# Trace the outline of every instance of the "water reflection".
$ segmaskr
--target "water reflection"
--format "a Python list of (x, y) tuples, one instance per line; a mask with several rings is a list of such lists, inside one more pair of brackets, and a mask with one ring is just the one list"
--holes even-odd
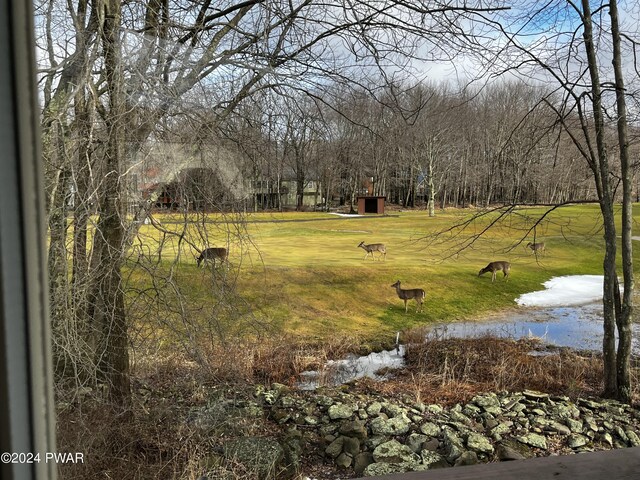
[[(602, 322), (602, 304), (593, 304), (570, 307), (532, 308), (517, 310), (505, 317), (492, 318), (482, 322), (460, 322), (436, 325), (430, 330), (430, 334), (437, 338), (472, 338), (489, 334), (500, 337), (515, 338), (536, 337), (549, 344), (583, 350), (590, 350), (599, 351), (602, 347), (603, 327)], [(640, 325), (633, 324), (634, 338), (632, 348), (634, 354), (640, 355), (640, 344), (637, 337), (640, 332)]]
[[(602, 347), (602, 303), (592, 304), (568, 307), (522, 308), (483, 321), (437, 324), (428, 330), (427, 336), (434, 339), (451, 338), (474, 338), (490, 334), (499, 337), (516, 339), (530, 337), (536, 337), (548, 344), (582, 350), (600, 351)], [(334, 386), (367, 376), (376, 379), (382, 379), (386, 377), (377, 373), (381, 368), (396, 369), (404, 366), (404, 346), (400, 344), (396, 350), (380, 352), (361, 357), (353, 355), (339, 361), (329, 361), (321, 371), (312, 371), (304, 372), (298, 385), (299, 389), (312, 390), (321, 385)], [(640, 356), (640, 324), (634, 322), (633, 327), (632, 354)]]

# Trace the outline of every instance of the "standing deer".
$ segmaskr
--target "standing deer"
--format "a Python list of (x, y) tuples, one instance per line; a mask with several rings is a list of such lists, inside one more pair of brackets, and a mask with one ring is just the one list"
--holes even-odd
[(497, 271), (503, 271), (505, 281), (507, 281), (511, 266), (510, 262), (504, 261), (497, 261), (490, 263), (479, 271), (478, 276), (480, 276), (488, 272), (492, 272), (492, 284), (495, 280)]
[(422, 309), (422, 304), (426, 296), (425, 290), (421, 289), (402, 289), (400, 280), (398, 280), (390, 287), (395, 287), (398, 297), (404, 301), (405, 309), (405, 313), (407, 313), (407, 304), (408, 300), (415, 299), (417, 303), (417, 308), (416, 312), (420, 312)]
[(545, 252), (545, 243), (543, 242), (536, 243), (528, 242), (526, 246), (532, 250), (532, 252), (533, 252), (537, 254), (538, 252), (543, 253)]
[(373, 260), (375, 261), (375, 256), (374, 252), (380, 252), (380, 257), (384, 257), (384, 260), (386, 260), (386, 250), (385, 245), (380, 243), (366, 245), (363, 241), (357, 246), (363, 248), (367, 252), (363, 260), (366, 260), (367, 256), (371, 254)]
[(201, 252), (200, 256), (197, 259), (197, 266), (200, 267), (201, 263), (206, 260), (212, 260), (215, 266), (216, 259), (220, 259), (222, 262), (226, 261), (228, 256), (228, 252), (226, 248), (218, 247), (210, 247), (212, 248), (207, 248)]

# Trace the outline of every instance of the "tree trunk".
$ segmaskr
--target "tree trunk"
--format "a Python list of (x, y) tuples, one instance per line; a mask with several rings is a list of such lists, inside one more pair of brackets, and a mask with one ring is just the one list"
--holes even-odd
[(615, 289), (617, 284), (616, 263), (616, 232), (613, 209), (613, 199), (609, 177), (610, 172), (605, 143), (604, 120), (596, 50), (593, 41), (593, 30), (589, 0), (582, 0), (584, 23), (584, 30), (583, 34), (588, 62), (592, 92), (591, 98), (596, 132), (597, 162), (593, 162), (592, 169), (595, 175), (604, 225), (605, 245), (605, 255), (603, 263), (604, 276), (603, 297), (604, 334), (603, 339), (604, 385), (603, 395), (610, 397), (618, 397), (615, 331), (616, 325), (615, 304), (616, 298), (619, 294)]
[(621, 308), (616, 320), (618, 332), (617, 371), (617, 396), (619, 400), (629, 403), (631, 399), (631, 387), (630, 364), (632, 333), (631, 323), (634, 308), (633, 301), (634, 281), (632, 243), (632, 232), (633, 214), (632, 210), (633, 194), (632, 190), (633, 182), (632, 169), (630, 165), (628, 148), (627, 113), (624, 82), (621, 61), (620, 35), (617, 4), (617, 0), (613, 0), (609, 3), (612, 29), (613, 51), (613, 61), (616, 91), (616, 103), (618, 118), (617, 126), (618, 132), (618, 142), (620, 149), (621, 172), (623, 188), (622, 221), (622, 261), (624, 290)]
[(122, 194), (120, 173), (124, 162), (124, 142), (125, 144), (123, 81), (119, 35), (120, 27), (120, 0), (105, 0), (106, 12), (102, 35), (105, 75), (109, 98), (109, 109), (106, 120), (109, 132), (105, 153), (104, 193), (101, 197), (93, 254), (98, 256), (97, 272), (93, 272), (92, 304), (90, 309), (98, 336), (97, 363), (98, 372), (109, 388), (109, 398), (117, 405), (123, 406), (129, 402), (130, 390), (127, 322), (125, 315), (121, 268), (124, 254), (123, 250), (125, 237), (123, 211), (124, 200)]
[(428, 199), (427, 204), (429, 217), (435, 217), (435, 185), (433, 177), (433, 155), (430, 154), (428, 160), (427, 170), (428, 182)]

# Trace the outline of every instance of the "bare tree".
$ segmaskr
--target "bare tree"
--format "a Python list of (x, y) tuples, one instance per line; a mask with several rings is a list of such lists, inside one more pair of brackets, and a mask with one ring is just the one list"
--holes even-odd
[[(570, 1), (555, 1), (542, 4), (524, 2), (509, 23), (497, 25), (503, 34), (503, 45), (497, 50), (488, 69), (495, 73), (498, 66), (505, 72), (518, 76), (522, 80), (544, 81), (557, 86), (551, 93), (542, 97), (536, 107), (543, 107), (554, 112), (554, 121), (548, 128), (560, 126), (591, 171), (602, 216), (605, 240), (603, 305), (604, 309), (604, 337), (603, 344), (605, 395), (630, 402), (630, 380), (629, 367), (631, 332), (630, 325), (633, 308), (633, 277), (631, 231), (632, 173), (628, 155), (627, 115), (625, 98), (628, 94), (623, 81), (622, 35), (620, 31), (617, 1), (602, 2), (594, 10), (588, 0), (577, 3)], [(616, 262), (618, 258), (616, 218), (616, 189), (618, 182), (622, 183), (622, 210), (621, 219), (623, 239), (621, 253), (624, 286), (619, 285)], [(606, 52), (611, 52), (613, 68), (609, 68), (602, 60)], [(611, 151), (618, 152), (620, 160), (617, 164), (612, 160)], [(612, 141), (609, 133), (617, 130), (617, 139)], [(615, 337), (616, 327), (619, 339), (617, 350)], [(513, 211), (513, 204), (501, 213)], [(604, 16), (605, 10), (609, 12), (609, 21)], [(548, 22), (549, 18), (556, 18), (556, 22)], [(539, 35), (530, 35), (536, 30)], [(575, 32), (581, 32), (581, 39)]]
[[(155, 0), (127, 3), (111, 0), (65, 2), (50, 0), (37, 5), (43, 31), (39, 44), (45, 53), (42, 69), (44, 107), (43, 122), (51, 236), (50, 259), (54, 321), (61, 326), (71, 317), (79, 320), (95, 334), (86, 343), (93, 346), (98, 373), (108, 386), (113, 403), (126, 403), (128, 396), (128, 329), (122, 271), (129, 244), (152, 202), (137, 205), (130, 216), (124, 215), (131, 207), (125, 193), (134, 162), (142, 148), (171, 122), (171, 117), (191, 106), (206, 106), (214, 113), (213, 130), (253, 95), (264, 90), (279, 91), (285, 85), (317, 99), (329, 80), (346, 83), (371, 76), (371, 72), (403, 71), (410, 59), (421, 56), (420, 44), (428, 43), (428, 57), (447, 57), (475, 40), (472, 20), (479, 15), (490, 15), (496, 8), (483, 2), (452, 7), (449, 2), (392, 2), (382, 5), (361, 1), (332, 6), (309, 0), (294, 1), (232, 0), (220, 3)], [(79, 214), (72, 269), (78, 302), (69, 302), (66, 269), (66, 209), (77, 193)], [(90, 258), (87, 262), (86, 223), (93, 208), (97, 216)], [(69, 155), (70, 139), (87, 138)], [(84, 285), (84, 295), (78, 291)]]

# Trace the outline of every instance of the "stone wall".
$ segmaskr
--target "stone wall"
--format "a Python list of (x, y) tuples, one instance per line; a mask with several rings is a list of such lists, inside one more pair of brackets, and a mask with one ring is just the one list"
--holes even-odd
[(497, 461), (517, 460), (531, 457), (640, 446), (640, 410), (614, 401), (587, 399), (573, 400), (532, 391), (517, 393), (489, 393), (476, 396), (467, 404), (458, 404), (449, 409), (410, 401), (389, 401), (384, 398), (345, 393), (339, 390), (311, 393), (289, 391), (286, 386), (275, 384), (269, 390), (261, 387), (256, 391), (256, 400), (266, 411), (268, 418), (282, 426), (285, 432), (284, 446), (289, 464), (298, 465), (301, 455), (315, 456), (317, 461), (330, 462), (350, 475), (370, 476)]

